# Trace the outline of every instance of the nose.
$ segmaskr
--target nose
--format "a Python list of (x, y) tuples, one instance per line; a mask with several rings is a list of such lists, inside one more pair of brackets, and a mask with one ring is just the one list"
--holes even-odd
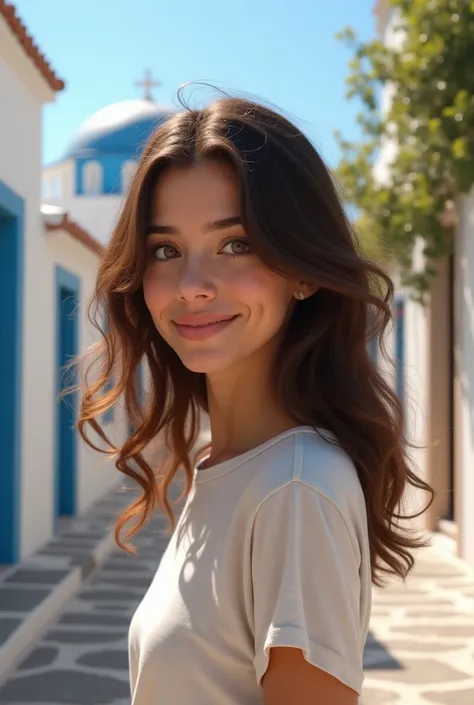
[(183, 301), (190, 302), (197, 299), (212, 300), (216, 294), (216, 289), (209, 272), (203, 264), (196, 261), (192, 261), (188, 260), (184, 265), (178, 285), (178, 295)]

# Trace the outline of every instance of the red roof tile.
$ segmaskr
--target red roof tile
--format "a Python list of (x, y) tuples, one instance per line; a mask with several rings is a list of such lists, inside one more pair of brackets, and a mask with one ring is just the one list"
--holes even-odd
[(45, 226), (48, 232), (63, 230), (65, 231), (87, 248), (100, 255), (103, 251), (103, 245), (85, 230), (79, 224), (71, 220), (66, 212), (58, 223), (46, 223)]
[(5, 20), (11, 31), (21, 45), (26, 54), (49, 85), (56, 92), (64, 89), (65, 85), (64, 81), (58, 77), (28, 32), (25, 26), (16, 13), (15, 7), (4, 0), (0, 0), (0, 14)]

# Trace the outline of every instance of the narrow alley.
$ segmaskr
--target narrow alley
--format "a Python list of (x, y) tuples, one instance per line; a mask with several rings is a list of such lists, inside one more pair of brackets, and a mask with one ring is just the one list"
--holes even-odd
[[(167, 541), (165, 519), (158, 516), (137, 539), (138, 557), (130, 557), (113, 548), (110, 539), (110, 524), (127, 498), (123, 493), (113, 493), (98, 503), (87, 516), (76, 519), (65, 533), (24, 564), (4, 573), (0, 579), (0, 634), (7, 635), (7, 628), (16, 619), (24, 628), (34, 624), (44, 605), (57, 594), (68, 572), (79, 568), (88, 574), (76, 595), (64, 604), (59, 616), (40, 638), (25, 641), (29, 650), (10, 672), (0, 688), (0, 705), (129, 705), (127, 635), (130, 618), (150, 582)], [(375, 589), (371, 631), (366, 648), (366, 679), (361, 705), (471, 705), (474, 701), (474, 573), (435, 542), (432, 548), (420, 552), (416, 568), (405, 586), (398, 582), (382, 590)], [(0, 649), (0, 658), (17, 647), (19, 630), (11, 628)], [(97, 544), (102, 546), (107, 533), (110, 551), (94, 562)]]

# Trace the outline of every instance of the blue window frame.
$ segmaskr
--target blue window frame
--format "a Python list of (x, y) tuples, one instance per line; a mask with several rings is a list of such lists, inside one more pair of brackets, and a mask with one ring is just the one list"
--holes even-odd
[(62, 267), (56, 266), (56, 378), (57, 382), (56, 455), (55, 517), (76, 515), (77, 506), (77, 431), (75, 427), (77, 416), (77, 392), (70, 393), (64, 398), (59, 396), (64, 389), (75, 385), (77, 381), (77, 371), (68, 365), (79, 353), (79, 325), (78, 308), (80, 301), (80, 281), (78, 277)]
[(2, 325), (2, 343), (0, 347), (0, 445), (2, 455), (0, 477), (0, 563), (8, 564), (18, 562), (20, 555), (21, 506), (21, 410), (23, 366), (23, 302), (24, 280), (24, 200), (0, 180), (0, 295), (2, 303), (0, 318)]
[(396, 377), (395, 381), (396, 387), (396, 393), (401, 401), (404, 397), (405, 375), (405, 303), (404, 299), (397, 299), (395, 302), (395, 348), (396, 370)]

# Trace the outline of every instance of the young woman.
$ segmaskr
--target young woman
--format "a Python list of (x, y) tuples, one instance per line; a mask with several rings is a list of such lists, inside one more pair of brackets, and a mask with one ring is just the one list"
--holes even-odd
[[(355, 705), (363, 683), (363, 650), (369, 623), (372, 584), (386, 571), (404, 576), (412, 566), (411, 550), (422, 544), (399, 527), (399, 504), (407, 485), (430, 490), (409, 468), (405, 453), (402, 412), (398, 401), (367, 356), (367, 336), (382, 334), (390, 320), (391, 280), (374, 264), (366, 260), (357, 248), (330, 175), (311, 143), (298, 129), (272, 110), (245, 100), (223, 98), (200, 110), (184, 110), (159, 127), (149, 140), (98, 275), (95, 304), (108, 315), (107, 333), (99, 350), (104, 375), (84, 388), (80, 425), (84, 437), (90, 425), (118, 456), (117, 469), (138, 481), (144, 494), (117, 522), (117, 541), (128, 550), (119, 535), (129, 519), (135, 522), (126, 539), (136, 532), (159, 505), (173, 518), (167, 490), (180, 469), (187, 479), (186, 501), (154, 579), (130, 626), (132, 705)], [(136, 429), (124, 445), (116, 448), (99, 427), (98, 418), (123, 395)], [(165, 435), (172, 460), (157, 472), (146, 462), (143, 451), (159, 435)], [(209, 454), (193, 467), (191, 459), (203, 414), (209, 414), (212, 441)], [(143, 358), (150, 372), (150, 388), (144, 406), (138, 410), (134, 388), (136, 369)]]

